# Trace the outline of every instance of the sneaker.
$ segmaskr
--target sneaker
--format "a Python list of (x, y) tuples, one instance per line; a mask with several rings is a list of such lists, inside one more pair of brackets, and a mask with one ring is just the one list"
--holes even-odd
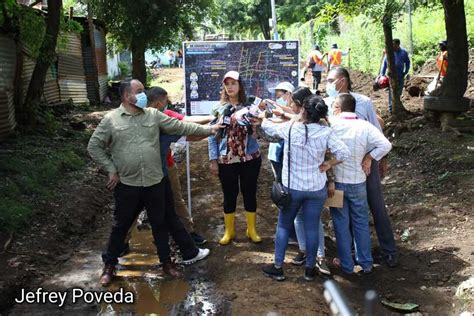
[(316, 265), (320, 273), (327, 275), (331, 275), (331, 272), (329, 268), (325, 259), (326, 258), (317, 258)]
[(193, 231), (190, 235), (196, 245), (202, 245), (206, 243), (207, 241), (204, 237), (194, 232)]
[(274, 264), (268, 264), (270, 265), (265, 265), (262, 270), (265, 275), (274, 279), (274, 280), (281, 281), (285, 280), (285, 278), (283, 270), (280, 266), (280, 268), (276, 268)]
[(294, 265), (300, 266), (301, 265), (306, 261), (306, 256), (305, 252), (300, 251), (292, 260), (291, 263)]
[(396, 267), (398, 264), (398, 259), (396, 254), (385, 255), (385, 261), (389, 267)]
[(304, 279), (308, 281), (314, 281), (315, 279), (316, 272), (316, 268), (307, 268), (306, 266), (304, 274)]
[(182, 263), (186, 265), (192, 264), (198, 261), (205, 259), (210, 254), (210, 250), (206, 248), (199, 248), (199, 250), (198, 254), (194, 257), (190, 259), (186, 260), (183, 260)]

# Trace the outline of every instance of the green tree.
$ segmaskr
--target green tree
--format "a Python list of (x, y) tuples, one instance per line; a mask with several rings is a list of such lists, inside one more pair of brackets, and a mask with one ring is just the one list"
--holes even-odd
[(39, 107), (42, 93), (47, 71), (51, 64), (56, 59), (56, 45), (58, 37), (62, 10), (62, 0), (48, 0), (48, 12), (46, 20), (46, 29), (36, 62), (34, 70), (29, 84), (22, 111), (18, 112), (22, 115), (19, 118), (22, 123), (33, 124), (36, 120), (36, 111)]
[(448, 45), (448, 52), (449, 64), (446, 76), (441, 85), (432, 95), (455, 97), (462, 97), (466, 91), (468, 80), (468, 68), (469, 56), (466, 23), (466, 18), (463, 0), (442, 0), (444, 10), (446, 30)]
[(373, 21), (381, 24), (384, 35), (385, 51), (387, 59), (388, 71), (388, 75), (390, 78), (390, 88), (392, 96), (392, 117), (397, 120), (405, 118), (408, 111), (405, 109), (398, 93), (399, 89), (398, 73), (396, 69), (393, 45), (393, 25), (401, 14), (405, 4), (397, 0), (342, 0), (335, 6), (327, 6), (327, 12), (331, 14), (335, 12), (348, 16), (358, 15), (362, 13), (369, 17)]
[(319, 13), (328, 4), (336, 4), (338, 0), (278, 0), (276, 2), (276, 7), (277, 17), (279, 25), (277, 26), (287, 27), (295, 23), (303, 23), (307, 21), (314, 20)]
[(131, 50), (133, 56), (132, 65), (132, 76), (146, 84), (145, 52), (148, 48), (158, 50), (172, 46), (186, 38), (192, 38), (194, 27), (204, 20), (212, 6), (212, 0), (174, 0), (164, 1), (142, 0), (89, 0), (92, 9), (97, 18), (105, 22), (108, 30), (115, 40)]
[(260, 32), (266, 40), (271, 39), (269, 20), (271, 16), (270, 0), (240, 0), (236, 1), (228, 0), (216, 0), (216, 20), (214, 24), (225, 30), (233, 37), (239, 34), (248, 33), (255, 34)]

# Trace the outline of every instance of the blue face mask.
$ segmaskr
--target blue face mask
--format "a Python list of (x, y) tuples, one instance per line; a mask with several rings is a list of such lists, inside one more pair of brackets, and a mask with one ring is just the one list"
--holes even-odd
[(136, 101), (135, 106), (140, 108), (143, 109), (147, 106), (148, 100), (146, 95), (145, 92), (142, 92), (135, 95), (136, 99)]
[(281, 97), (277, 99), (276, 102), (278, 105), (283, 106), (287, 106), (288, 104), (288, 102), (284, 99)]
[(337, 80), (331, 83), (327, 83), (326, 88), (326, 93), (327, 93), (329, 97), (333, 97), (333, 98), (337, 97), (339, 93), (336, 88), (336, 84)]

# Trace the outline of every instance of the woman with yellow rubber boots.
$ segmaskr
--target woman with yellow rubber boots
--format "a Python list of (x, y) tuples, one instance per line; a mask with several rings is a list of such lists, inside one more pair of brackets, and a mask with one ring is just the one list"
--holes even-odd
[(219, 117), (219, 122), (226, 127), (218, 134), (208, 138), (208, 147), (211, 173), (220, 179), (224, 196), (223, 202), (225, 230), (224, 235), (218, 242), (222, 245), (228, 245), (235, 237), (235, 231), (234, 224), (237, 198), (240, 190), (243, 196), (247, 225), (247, 237), (255, 243), (262, 242), (256, 230), (256, 215), (257, 203), (256, 199), (257, 181), (261, 165), (261, 157), (255, 133), (251, 127), (239, 124), (236, 116), (236, 112), (243, 109), (247, 100), (244, 87), (238, 71), (228, 71), (223, 78), (223, 88), (219, 106), (214, 109), (214, 113)]

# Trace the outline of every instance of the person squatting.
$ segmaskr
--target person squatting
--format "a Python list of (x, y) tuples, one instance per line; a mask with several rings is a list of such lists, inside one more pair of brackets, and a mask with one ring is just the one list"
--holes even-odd
[[(374, 260), (369, 227), (369, 208), (372, 215), (380, 251), (376, 255), (392, 268), (398, 265), (397, 250), (390, 220), (385, 205), (381, 181), (387, 169), (385, 157), (391, 149), (391, 144), (382, 133), (381, 122), (369, 97), (351, 92), (351, 83), (348, 71), (341, 67), (334, 67), (328, 73), (326, 87), (327, 98), (314, 93), (307, 87), (294, 87), (290, 82), (282, 82), (271, 90), (276, 100), (247, 97), (244, 84), (238, 72), (229, 70), (222, 79), (222, 89), (220, 103), (213, 108), (211, 116), (187, 117), (167, 109), (168, 100), (166, 91), (156, 86), (146, 91), (139, 80), (124, 80), (120, 85), (121, 105), (107, 114), (100, 123), (89, 141), (88, 150), (92, 158), (108, 172), (107, 188), (114, 191), (114, 219), (108, 242), (102, 256), (104, 264), (100, 282), (104, 286), (110, 285), (114, 278), (119, 256), (126, 255), (131, 228), (142, 210), (146, 211), (163, 271), (172, 277), (182, 277), (179, 264), (189, 265), (206, 258), (211, 250), (197, 247), (207, 241), (194, 231), (194, 222), (189, 216), (183, 201), (175, 164), (169, 146), (183, 136), (189, 136), (187, 141), (198, 140), (208, 137), (208, 150), (211, 174), (220, 179), (223, 199), (224, 233), (218, 243), (223, 246), (230, 245), (236, 234), (234, 226), (238, 194), (242, 192), (247, 226), (246, 235), (251, 242), (260, 243), (262, 239), (257, 232), (257, 188), (262, 159), (259, 142), (270, 141), (268, 156), (276, 179), (290, 193), (290, 202), (279, 210), (275, 239), (274, 263), (263, 266), (263, 274), (279, 281), (285, 279), (283, 268), (286, 249), (291, 238), (297, 240), (300, 252), (290, 263), (305, 266), (303, 275), (306, 280), (314, 280), (317, 273), (332, 274), (325, 257), (324, 228), (321, 218), (327, 198), (335, 195), (336, 190), (343, 192), (342, 208), (330, 208), (337, 248), (337, 257), (332, 262), (332, 269), (338, 269), (344, 275), (372, 273)], [(182, 255), (181, 262), (172, 262), (169, 243), (171, 235)]]

